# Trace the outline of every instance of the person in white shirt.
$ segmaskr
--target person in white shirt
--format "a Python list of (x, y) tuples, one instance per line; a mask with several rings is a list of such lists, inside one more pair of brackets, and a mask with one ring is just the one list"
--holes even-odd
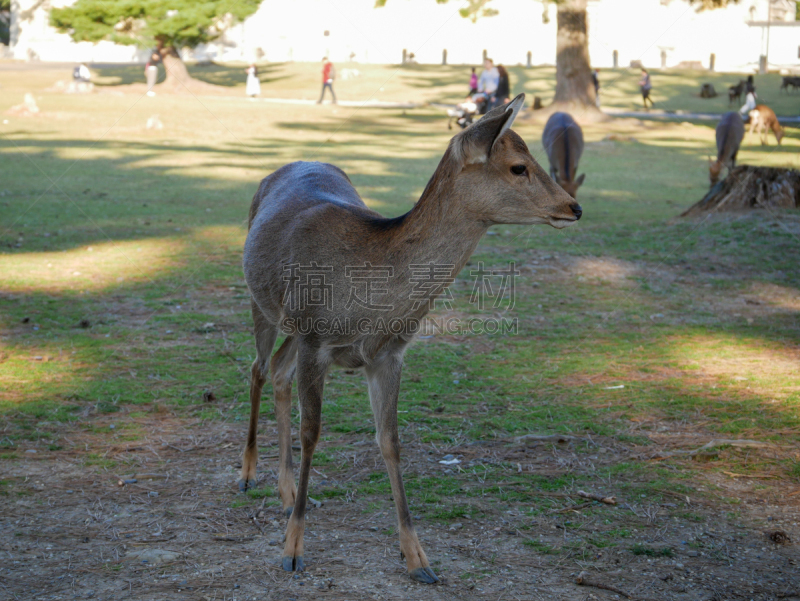
[(484, 70), (481, 75), (478, 82), (478, 91), (484, 93), (488, 96), (492, 96), (497, 89), (500, 77), (499, 72), (495, 66), (492, 59), (486, 58), (484, 61)]

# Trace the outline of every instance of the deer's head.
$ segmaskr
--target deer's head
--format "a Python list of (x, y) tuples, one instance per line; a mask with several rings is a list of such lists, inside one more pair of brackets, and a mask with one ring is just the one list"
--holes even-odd
[(510, 128), (524, 101), (523, 93), (508, 104), (493, 109), (480, 120), (454, 137), (437, 172), (443, 169), (447, 172), (444, 177), (450, 181), (462, 210), (476, 218), (490, 224), (548, 224), (558, 228), (566, 227), (581, 218), (582, 209), (570, 195), (557, 185), (531, 155), (524, 141)]
[(775, 131), (775, 135), (777, 140), (778, 145), (781, 145), (781, 141), (785, 134), (785, 129), (779, 126), (778, 126)]
[(575, 200), (578, 189), (583, 183), (585, 178), (585, 174), (581, 174), (578, 178), (572, 181), (562, 178), (557, 171), (555, 180), (562, 189), (566, 192)]

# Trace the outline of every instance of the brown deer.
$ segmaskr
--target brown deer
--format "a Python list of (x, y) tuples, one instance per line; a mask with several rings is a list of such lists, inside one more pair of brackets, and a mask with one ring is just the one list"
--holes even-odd
[(722, 168), (726, 167), (730, 172), (735, 166), (737, 154), (744, 135), (744, 121), (738, 112), (732, 111), (724, 114), (716, 128), (717, 160), (712, 160), (709, 156), (709, 174), (711, 186), (715, 185), (719, 180)]
[(768, 130), (772, 130), (776, 137), (779, 146), (784, 135), (784, 131), (779, 122), (773, 110), (765, 105), (759, 103), (749, 114), (751, 120), (749, 133), (752, 135), (754, 131), (758, 130), (760, 134), (761, 145), (766, 145), (768, 141)]
[[(330, 164), (298, 162), (286, 165), (263, 180), (252, 202), (243, 260), (245, 278), (250, 291), (257, 357), (251, 368), (251, 414), (239, 488), (244, 491), (256, 484), (257, 430), (261, 391), (270, 370), (276, 406), (279, 452), (278, 490), (288, 521), (282, 564), (286, 571), (304, 570), (303, 533), (312, 457), (320, 435), (323, 386), (330, 365), (364, 369), (376, 425), (376, 438), (387, 468), (399, 524), (400, 549), (410, 576), (421, 583), (438, 582), (413, 527), (401, 475), (397, 407), (404, 353), (430, 304), (455, 278), (488, 228), (495, 224), (549, 224), (559, 229), (579, 220), (582, 208), (553, 182), (531, 156), (522, 138), (509, 129), (525, 99), (521, 94), (510, 103), (497, 108), (454, 137), (417, 203), (406, 215), (386, 219), (366, 206), (343, 171)], [(451, 266), (447, 280), (425, 288), (425, 299), (414, 298), (411, 267), (424, 263)], [(293, 479), (290, 419), (292, 382), (296, 377), (299, 397), (301, 460), (298, 486)], [(346, 279), (355, 270), (382, 269), (383, 281), (363, 292)], [(398, 320), (408, 325), (396, 334), (374, 326), (377, 317)], [(300, 267), (320, 285), (316, 294), (303, 286)], [(276, 353), (269, 359), (279, 330), (288, 335)], [(357, 328), (342, 328), (342, 324), (358, 324)], [(338, 319), (339, 328), (326, 327)]]
[(576, 198), (577, 191), (584, 181), (585, 173), (575, 179), (579, 161), (583, 151), (584, 145), (582, 130), (570, 114), (563, 112), (554, 112), (548, 120), (542, 133), (542, 142), (548, 157), (550, 165), (550, 175), (571, 197)]

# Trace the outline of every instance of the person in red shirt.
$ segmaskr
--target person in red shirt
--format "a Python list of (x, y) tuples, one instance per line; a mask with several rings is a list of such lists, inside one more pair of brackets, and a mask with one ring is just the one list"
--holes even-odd
[(324, 97), (326, 88), (329, 89), (332, 97), (332, 103), (337, 104), (336, 97), (332, 86), (335, 78), (335, 69), (333, 64), (326, 57), (322, 59), (323, 64), (322, 75), (323, 82), (321, 95), (316, 104), (321, 104)]

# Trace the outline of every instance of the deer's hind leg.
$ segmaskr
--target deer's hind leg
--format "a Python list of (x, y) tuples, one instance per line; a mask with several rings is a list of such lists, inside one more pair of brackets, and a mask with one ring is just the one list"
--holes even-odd
[(238, 483), (240, 491), (245, 491), (256, 486), (256, 467), (258, 458), (257, 435), (261, 395), (263, 386), (266, 380), (269, 359), (277, 336), (277, 327), (267, 321), (263, 314), (254, 301), (250, 301), (254, 325), (254, 331), (256, 342), (257, 357), (252, 365), (251, 370), (250, 402), (251, 406), (247, 440), (243, 457), (241, 476)]
[(294, 507), (288, 522), (282, 564), (285, 571), (303, 571), (305, 567), (303, 555), (303, 542), (309, 478), (313, 455), (321, 432), (321, 409), (325, 375), (330, 363), (329, 358), (320, 357), (319, 349), (302, 342), (297, 344), (297, 375), (300, 410), (300, 440), (302, 451), (299, 480)]
[(296, 338), (289, 337), (283, 343), (271, 360), (271, 368), (279, 446), (279, 477), (278, 488), (284, 512), (287, 516), (291, 515), (296, 500), (297, 490), (294, 479), (292, 454), (291, 417), (291, 404), (292, 382), (296, 372), (297, 343)]

